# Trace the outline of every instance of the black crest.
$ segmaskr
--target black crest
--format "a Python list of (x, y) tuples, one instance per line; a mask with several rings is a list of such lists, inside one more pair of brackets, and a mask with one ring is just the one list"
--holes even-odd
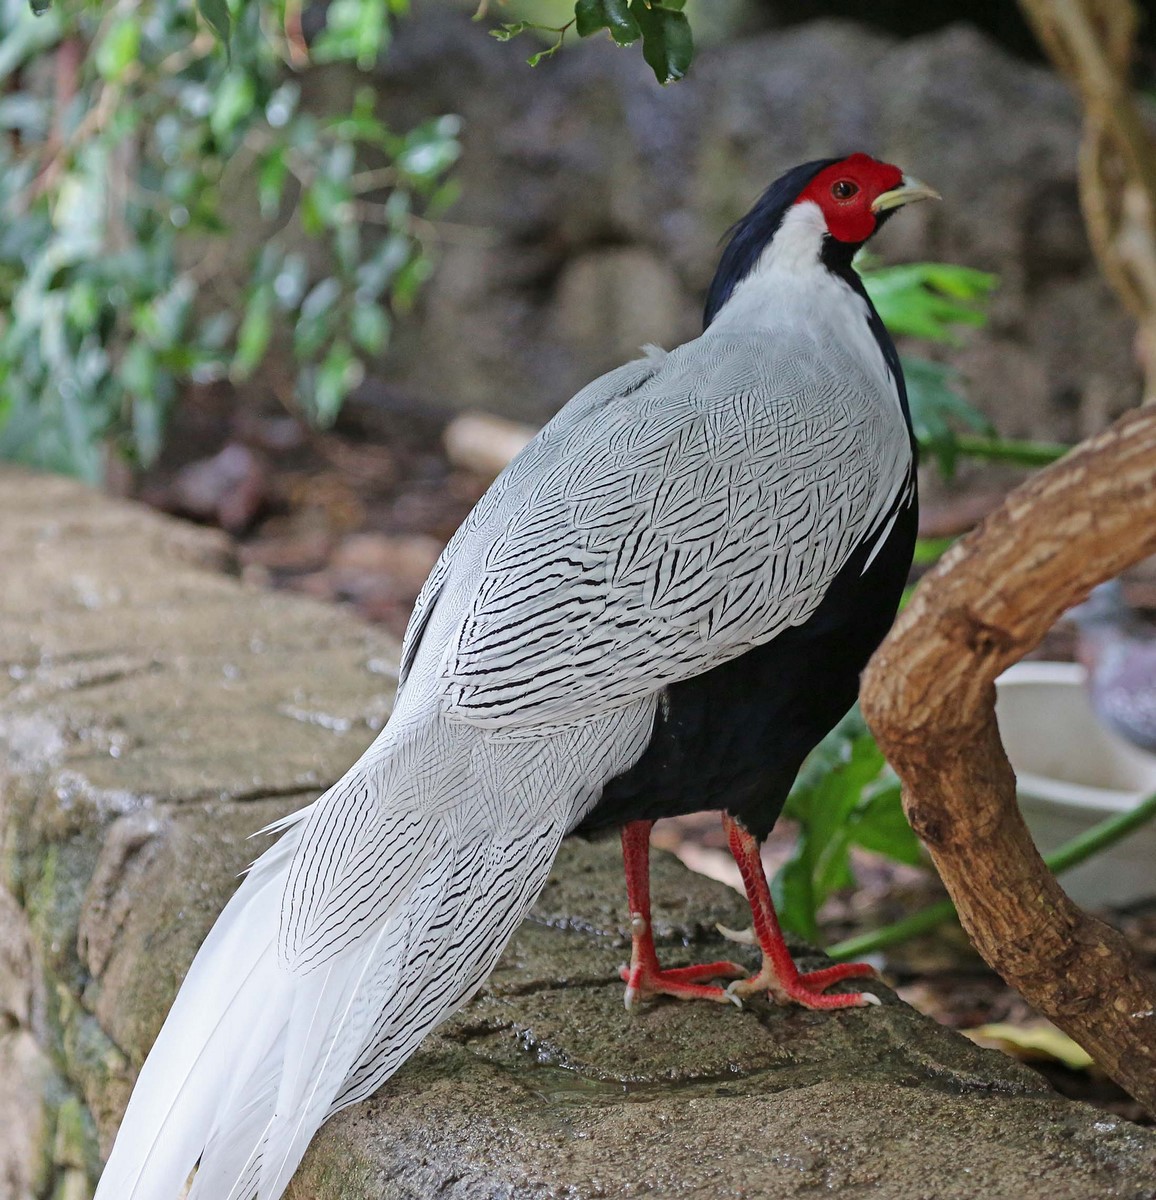
[(704, 313), (704, 328), (709, 325), (741, 281), (752, 271), (762, 252), (777, 232), (787, 210), (818, 173), (842, 159), (826, 158), (799, 165), (781, 176), (770, 185), (747, 214), (734, 225), (729, 232), (726, 245), (708, 293)]

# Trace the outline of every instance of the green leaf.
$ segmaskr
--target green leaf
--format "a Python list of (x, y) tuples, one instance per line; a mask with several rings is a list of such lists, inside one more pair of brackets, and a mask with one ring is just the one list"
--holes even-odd
[(577, 0), (575, 7), (575, 28), (578, 36), (584, 38), (593, 34), (606, 27), (608, 23), (605, 12), (604, 0)]
[(269, 219), (277, 216), (279, 212), (285, 183), (289, 173), (286, 151), (283, 147), (278, 147), (267, 154), (261, 165), (258, 178), (258, 189), (259, 203), (262, 216)]
[(301, 302), (308, 282), (308, 265), (303, 255), (299, 253), (288, 253), (275, 272), (272, 281), (272, 288), (279, 308), (285, 311), (295, 310)]
[(313, 393), (313, 415), (316, 422), (323, 427), (332, 424), (350, 391), (360, 383), (364, 375), (364, 367), (353, 354), (349, 344), (338, 340), (330, 349), (317, 372)]
[(419, 288), (432, 275), (433, 265), (427, 256), (419, 252), (412, 257), (397, 273), (394, 279), (391, 295), (394, 304), (397, 309), (404, 312), (411, 308)]
[(197, 0), (197, 6), (201, 15), (217, 35), (221, 42), (228, 48), (230, 43), (232, 22), (227, 0)]
[(406, 236), (394, 233), (384, 238), (373, 254), (359, 266), (356, 275), (357, 290), (356, 298), (359, 303), (378, 299), (411, 257), (411, 244)]
[(136, 16), (117, 20), (100, 40), (95, 50), (95, 64), (100, 75), (107, 81), (114, 82), (120, 79), (130, 65), (136, 61), (140, 44), (140, 21)]
[(777, 871), (771, 883), (772, 899), (781, 924), (783, 928), (813, 942), (819, 942), (819, 933), (815, 916), (818, 908), (814, 895), (811, 865), (800, 842), (796, 849), (795, 855)]
[(235, 378), (242, 381), (248, 378), (263, 359), (271, 338), (273, 327), (274, 290), (271, 284), (262, 284), (251, 293), (237, 337), (237, 349), (232, 362), (232, 373)]
[(560, 50), (563, 43), (561, 38), (560, 38), (549, 47), (533, 54), (526, 59), (527, 64), (532, 68), (539, 66), (544, 61), (552, 57)]
[(442, 216), (457, 203), (461, 196), (461, 185), (457, 179), (451, 178), (439, 184), (431, 191), (426, 200), (426, 213), (429, 220), (436, 220)]
[(520, 21), (511, 23), (504, 23), (500, 28), (489, 30), (490, 36), (501, 42), (506, 42), (511, 40), (528, 29), (535, 28), (534, 24), (529, 21)]
[(422, 123), (407, 134), (396, 157), (396, 167), (408, 176), (417, 180), (432, 182), (442, 175), (459, 157), (461, 148), (457, 138), (461, 122), (457, 117), (443, 118)]
[(850, 753), (849, 746), (856, 739), (868, 733), (866, 725), (857, 703), (820, 742), (807, 757), (789, 794), (784, 811), (785, 815), (800, 821), (807, 820), (817, 790), (826, 776), (841, 765)]
[(377, 304), (360, 304), (353, 309), (351, 323), (351, 333), (354, 343), (367, 354), (373, 355), (380, 354), (385, 348), (390, 337), (391, 325), (389, 314)]
[(144, 465), (151, 465), (159, 455), (163, 444), (163, 432), (172, 388), (166, 385), (146, 394), (138, 394), (133, 402), (131, 415), (133, 440), (137, 458)]
[(118, 373), (121, 383), (129, 394), (136, 397), (147, 397), (154, 389), (156, 384), (157, 358), (151, 347), (143, 340), (136, 340), (130, 345), (123, 358)]
[(332, 0), (325, 12), (325, 27), (311, 46), (311, 57), (317, 62), (353, 61), (362, 72), (372, 68), (389, 40), (388, 10), (384, 0)]
[(952, 537), (919, 537), (916, 542), (913, 563), (919, 566), (928, 566), (937, 562), (956, 539)]
[(813, 852), (816, 903), (821, 904), (833, 890), (854, 885), (847, 856), (850, 846), (850, 817), (862, 800), (865, 788), (877, 779), (885, 764), (885, 760), (869, 733), (853, 740), (847, 761), (825, 778), (817, 789), (808, 835), (815, 844)]
[(995, 276), (966, 267), (940, 263), (917, 263), (885, 268), (868, 268), (862, 272), (863, 282), (884, 323), (894, 336), (912, 336), (946, 344), (959, 344), (959, 326), (981, 327), (987, 322), (987, 303), (998, 281)]
[(683, 78), (689, 68), (694, 52), (692, 31), (685, 14), (657, 3), (648, 3), (644, 0), (632, 0), (630, 10), (641, 31), (643, 42), (643, 55), (659, 83), (665, 85)]
[(863, 837), (882, 844), (889, 836), (904, 855), (910, 852), (910, 843), (901, 841), (891, 822), (893, 814), (882, 800), (874, 810), (875, 798), (891, 779), (883, 758), (856, 707), (810, 754), (789, 795), (785, 813), (799, 824), (795, 855), (776, 877), (774, 891), (782, 896), (786, 907), (781, 916), (784, 926), (803, 936), (815, 939), (817, 911), (832, 891), (854, 884), (849, 855), (862, 823)]
[(247, 118), (253, 114), (256, 102), (256, 85), (253, 76), (238, 69), (227, 73), (216, 93), (209, 121), (212, 132), (218, 140), (225, 139)]
[(901, 805), (901, 789), (898, 781), (891, 781), (880, 787), (855, 814), (851, 827), (851, 838), (855, 844), (900, 862), (915, 866), (921, 865), (924, 860), (921, 844), (908, 823)]
[(337, 263), (343, 278), (348, 279), (354, 276), (362, 258), (362, 247), (361, 226), (353, 220), (339, 224), (335, 230), (332, 243)]
[(342, 293), (341, 283), (332, 277), (319, 282), (306, 296), (301, 305), (300, 315), (294, 330), (294, 349), (299, 361), (305, 364), (313, 359), (333, 334), (337, 320), (336, 305)]
[(82, 277), (68, 289), (67, 314), (69, 322), (78, 332), (85, 333), (92, 329), (100, 314), (102, 306), (102, 295), (93, 280)]
[(180, 277), (167, 291), (158, 294), (151, 301), (141, 306), (137, 323), (139, 331), (145, 335), (155, 350), (168, 352), (174, 349), (183, 335), (189, 319), (196, 290), (195, 284), (188, 276)]
[(351, 198), (348, 185), (320, 174), (305, 191), (301, 201), (301, 216), (302, 226), (308, 234), (314, 237), (326, 228), (335, 226), (348, 219), (349, 213), (348, 205)]
[(977, 433), (992, 434), (993, 427), (986, 417), (966, 401), (956, 388), (958, 374), (950, 367), (923, 359), (909, 357), (902, 360), (913, 430), (922, 450), (933, 455), (944, 479), (953, 477), (960, 450), (955, 426), (962, 425)]
[(630, 10), (629, 0), (578, 0), (575, 9), (576, 31), (580, 37), (586, 37), (604, 28), (608, 29), (613, 40), (620, 46), (629, 46), (641, 36), (641, 30)]
[(265, 104), (265, 116), (270, 126), (275, 129), (280, 129), (287, 125), (297, 111), (300, 98), (300, 85), (294, 81), (287, 81), (275, 89)]

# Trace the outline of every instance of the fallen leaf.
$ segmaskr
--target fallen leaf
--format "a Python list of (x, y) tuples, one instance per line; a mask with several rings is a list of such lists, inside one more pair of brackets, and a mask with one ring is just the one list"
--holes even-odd
[(1028, 1024), (994, 1023), (963, 1030), (964, 1035), (979, 1045), (1000, 1050), (1023, 1061), (1056, 1060), (1074, 1070), (1082, 1070), (1092, 1065), (1094, 1059), (1071, 1038), (1049, 1022), (1040, 1021)]

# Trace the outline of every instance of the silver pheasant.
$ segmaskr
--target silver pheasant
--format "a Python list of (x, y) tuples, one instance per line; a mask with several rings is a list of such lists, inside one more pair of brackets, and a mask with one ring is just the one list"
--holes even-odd
[[(425, 1034), (474, 995), (543, 886), (562, 838), (582, 825), (637, 825), (656, 810), (728, 806), (728, 796), (703, 794), (690, 770), (682, 796), (664, 792), (647, 765), (668, 744), (705, 765), (722, 759), (683, 719), (727, 670), (737, 673), (725, 693), (772, 715), (779, 699), (797, 694), (808, 717), (772, 716), (783, 744), (760, 737), (727, 758), (739, 793), (728, 817), (742, 846), (766, 834), (782, 802), (778, 782), (762, 784), (769, 763), (786, 776), (853, 699), (858, 671), (894, 614), (914, 538), (914, 451), (898, 359), (851, 267), (851, 256), (895, 207), (933, 193), (890, 166), (859, 155), (797, 167), (773, 186), (736, 230), (712, 288), (705, 333), (667, 354), (657, 349), (595, 381), (571, 400), (497, 480), (449, 544), (422, 591), (407, 631), (395, 711), (375, 743), (327, 794), (277, 825), (280, 840), (257, 860), (198, 954), (139, 1078), (96, 1200), (175, 1200), (197, 1161), (192, 1200), (275, 1200), (287, 1185), (316, 1129), (332, 1113), (369, 1095), (408, 1058)], [(685, 990), (650, 962), (649, 904), (636, 912), (634, 995)], [(822, 995), (827, 979), (784, 984), (781, 974), (759, 985), (819, 1008), (864, 1001), (859, 995)], [(727, 998), (722, 988), (695, 984), (687, 993)], [(782, 968), (770, 933), (763, 949)], [(726, 698), (706, 716), (726, 717)]]

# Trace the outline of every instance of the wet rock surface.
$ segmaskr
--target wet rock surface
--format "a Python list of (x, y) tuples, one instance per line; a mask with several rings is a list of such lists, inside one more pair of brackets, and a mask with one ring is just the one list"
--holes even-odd
[[(1055, 1197), (1064, 1200), (1156, 1197), (1156, 1136), (1055, 1096), (1034, 1072), (934, 1024), (879, 987), (882, 1008), (819, 1014), (752, 1001), (744, 1008), (661, 1002), (627, 1015), (613, 967), (628, 954), (618, 860), (612, 847), (570, 843), (564, 850), (547, 891), (478, 998), (425, 1044), (413, 1060), (368, 1103), (339, 1115), (320, 1133), (288, 1195), (295, 1200), (365, 1195), (384, 1200), (580, 1197), (755, 1197), (779, 1200), (824, 1194), (898, 1200)], [(740, 917), (739, 898), (663, 856), (656, 860), (654, 897), (663, 956), (673, 964), (737, 955), (710, 924)], [(817, 968), (823, 959), (801, 952), (800, 964)]]
[[(229, 545), (216, 536), (96, 495), (75, 484), (6, 470), (0, 473), (0, 552), (10, 568), (0, 574), (0, 929), (0, 1200), (87, 1195), (139, 1066), (194, 951), (261, 843), (246, 837), (336, 780), (387, 715), (396, 646), (332, 607), (256, 591), (229, 577)], [(541, 899), (479, 996), (440, 1031), (372, 1101), (341, 1114), (322, 1131), (288, 1194), (296, 1200), (670, 1196), (802, 1197), (822, 1193), (877, 1197), (1156, 1198), (1156, 1135), (1055, 1096), (1035, 1073), (925, 1020), (881, 987), (882, 1008), (821, 1015), (754, 1002), (744, 1009), (659, 1002), (627, 1015), (616, 973), (629, 948), (617, 846), (569, 842)], [(744, 908), (735, 894), (658, 855), (654, 883), (657, 935), (670, 963), (751, 953), (720, 940), (714, 924), (742, 925)]]

